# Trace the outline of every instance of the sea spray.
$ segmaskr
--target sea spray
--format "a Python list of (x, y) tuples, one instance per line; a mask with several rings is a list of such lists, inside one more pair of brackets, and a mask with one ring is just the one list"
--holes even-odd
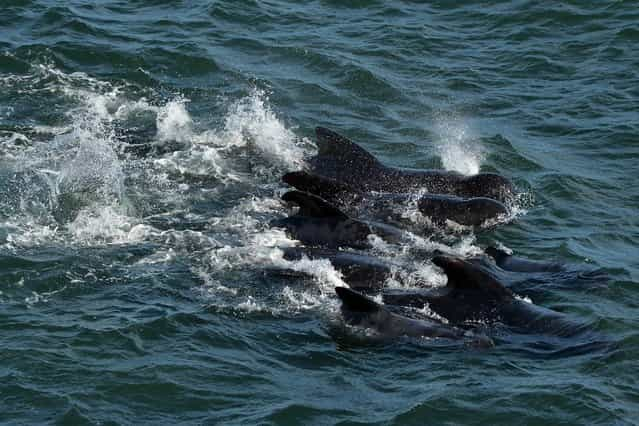
[(464, 119), (456, 114), (446, 114), (441, 112), (436, 115), (435, 122), (435, 131), (437, 135), (437, 147), (438, 153), (441, 157), (443, 166), (447, 170), (456, 171), (465, 175), (473, 175), (479, 173), (481, 164), (484, 159), (484, 154), (483, 149), (479, 142), (474, 136), (468, 121)]

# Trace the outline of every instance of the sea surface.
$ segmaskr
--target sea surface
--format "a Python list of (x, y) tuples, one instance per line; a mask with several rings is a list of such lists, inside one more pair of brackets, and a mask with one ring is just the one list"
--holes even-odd
[[(2, 0), (0, 7), (0, 424), (93, 424), (505, 424), (639, 424), (639, 3), (630, 0), (516, 1), (314, 1)], [(415, 247), (466, 255), (480, 254), (489, 245), (499, 245), (527, 258), (568, 263), (567, 273), (541, 276), (510, 275), (522, 298), (563, 313), (586, 325), (594, 337), (569, 339), (488, 329), (496, 347), (487, 350), (415, 338), (386, 341), (366, 338), (343, 324), (333, 287), (345, 284), (327, 260), (287, 262), (278, 248), (297, 244), (268, 222), (290, 213), (279, 197), (286, 190), (280, 175), (300, 168), (315, 151), (314, 126), (329, 127), (353, 139), (388, 165), (416, 168), (442, 168), (463, 173), (498, 172), (514, 180), (519, 192), (512, 217), (497, 227), (471, 232), (454, 228), (415, 236), (414, 244), (396, 248), (375, 240), (374, 255), (417, 267), (416, 281), (442, 283), (441, 271), (412, 254)], [(283, 267), (306, 273), (308, 277), (272, 273)]]

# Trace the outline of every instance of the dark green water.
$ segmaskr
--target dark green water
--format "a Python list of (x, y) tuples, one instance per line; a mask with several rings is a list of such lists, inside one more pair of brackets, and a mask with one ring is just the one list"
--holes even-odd
[[(634, 424), (639, 413), (639, 218), (639, 7), (636, 1), (506, 2), (436, 2), (326, 1), (298, 2), (90, 1), (3, 0), (0, 9), (0, 422), (10, 424), (360, 424)], [(477, 235), (453, 234), (447, 240), (451, 250), (466, 255), (498, 242), (531, 259), (555, 259), (575, 265), (572, 272), (522, 284), (535, 303), (558, 310), (591, 327), (597, 339), (566, 339), (491, 331), (498, 345), (487, 350), (403, 340), (379, 344), (352, 337), (341, 325), (333, 288), (341, 279), (324, 261), (288, 265), (312, 273), (313, 279), (292, 279), (264, 273), (270, 266), (283, 264), (276, 246), (293, 243), (267, 223), (288, 211), (278, 201), (281, 173), (297, 168), (314, 150), (312, 131), (317, 124), (335, 129), (361, 143), (388, 164), (411, 167), (443, 167), (469, 173), (495, 170), (515, 180), (522, 192), (518, 215), (497, 229)], [(404, 249), (376, 247), (380, 256), (410, 261)], [(426, 264), (421, 272), (434, 280), (440, 275)], [(430, 249), (438, 244), (426, 237), (415, 243)]]

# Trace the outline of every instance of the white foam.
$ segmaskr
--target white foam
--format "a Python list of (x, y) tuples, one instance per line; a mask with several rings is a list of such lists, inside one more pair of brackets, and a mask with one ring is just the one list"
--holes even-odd
[(295, 290), (287, 286), (282, 291), (281, 296), (281, 300), (285, 306), (286, 310), (301, 311), (322, 309), (323, 310), (332, 310), (336, 305), (335, 297), (331, 297), (333, 293), (330, 293), (330, 297), (327, 293), (319, 293), (307, 290)]
[(302, 166), (305, 153), (304, 149), (293, 132), (287, 128), (272, 110), (268, 102), (268, 97), (264, 91), (255, 89), (251, 94), (235, 103), (230, 107), (225, 120), (224, 129), (217, 142), (226, 147), (243, 147), (249, 145), (255, 146), (271, 161), (278, 162), (290, 168), (298, 168)]
[(67, 286), (62, 286), (60, 289), (48, 292), (38, 292), (32, 291), (30, 296), (25, 297), (24, 301), (27, 307), (31, 307), (36, 304), (41, 303), (45, 303), (49, 302), (50, 298), (56, 294), (66, 290)]
[(495, 245), (497, 249), (504, 251), (505, 253), (509, 255), (513, 255), (513, 250), (503, 244), (502, 242), (498, 241), (497, 241)]
[(439, 271), (431, 262), (414, 262), (411, 269), (410, 273), (407, 274), (405, 270), (404, 271), (405, 276), (403, 280), (405, 287), (442, 287), (446, 285), (447, 281), (446, 276)]
[(59, 172), (57, 184), (60, 193), (76, 193), (89, 191), (98, 196), (110, 198), (115, 201), (121, 201), (124, 187), (124, 175), (121, 164), (111, 145), (110, 139), (102, 134), (100, 130), (93, 127), (85, 128), (86, 123), (80, 123), (69, 136), (76, 141), (75, 156), (67, 162), (63, 163)]
[(259, 312), (273, 312), (273, 310), (266, 306), (266, 305), (255, 300), (254, 297), (249, 295), (244, 302), (242, 302), (237, 305), (237, 309), (250, 313)]
[(39, 245), (55, 240), (59, 237), (59, 230), (57, 226), (43, 225), (38, 224), (36, 219), (28, 215), (19, 223), (13, 223), (5, 222), (3, 225), (8, 232), (5, 240), (4, 247), (10, 250), (20, 247), (27, 247)]
[(514, 295), (515, 299), (519, 300), (525, 303), (532, 304), (534, 304), (531, 298), (527, 296), (522, 296), (515, 294)]
[(320, 286), (320, 290), (333, 291), (334, 287), (338, 286), (349, 287), (343, 280), (342, 274), (334, 268), (328, 259), (310, 259), (305, 256), (298, 260), (292, 261), (284, 260), (282, 250), (277, 249), (273, 251), (269, 257), (272, 266), (305, 273), (315, 278)]
[(226, 168), (225, 163), (219, 154), (216, 148), (204, 146), (194, 146), (187, 151), (177, 151), (172, 153), (165, 157), (154, 160), (154, 165), (161, 170), (173, 175), (208, 177), (206, 178), (214, 177), (223, 182), (241, 181), (240, 177)]
[(188, 142), (193, 138), (192, 123), (192, 119), (185, 106), (187, 100), (183, 98), (170, 101), (163, 107), (158, 109), (156, 122), (157, 130), (157, 136), (160, 141), (169, 141)]
[(0, 136), (0, 144), (9, 146), (11, 145), (15, 145), (16, 142), (29, 143), (31, 142), (29, 138), (23, 134), (16, 132), (10, 132), (8, 136)]
[[(42, 90), (66, 97), (73, 106), (66, 113), (69, 122), (59, 127), (35, 126), (32, 131), (53, 138), (27, 153), (25, 148), (1, 149), (2, 155), (15, 161), (22, 171), (42, 176), (51, 193), (47, 199), (39, 200), (34, 192), (24, 194), (24, 205), (43, 205), (42, 210), (51, 210), (42, 217), (28, 216), (10, 218), (16, 225), (14, 232), (25, 231), (24, 238), (36, 235), (35, 228), (44, 225), (41, 234), (67, 235), (81, 244), (102, 243), (109, 241), (123, 241), (154, 236), (139, 230), (140, 221), (125, 194), (130, 190), (125, 184), (140, 185), (147, 191), (153, 191), (161, 202), (178, 204), (194, 184), (186, 179), (194, 177), (217, 180), (224, 186), (239, 181), (256, 184), (254, 176), (271, 167), (298, 167), (306, 153), (305, 142), (296, 137), (273, 110), (264, 91), (254, 90), (247, 96), (230, 104), (222, 121), (222, 128), (198, 130), (188, 110), (189, 100), (179, 95), (164, 102), (149, 102), (146, 97), (129, 98), (127, 93), (135, 92), (125, 86), (99, 80), (82, 73), (67, 74), (50, 64), (35, 64), (28, 75), (2, 77), (3, 83), (35, 94)], [(157, 131), (154, 142), (159, 143), (175, 141), (185, 144), (176, 151), (149, 161), (142, 159), (119, 159), (115, 148), (119, 142), (113, 130), (118, 126), (126, 126), (129, 119), (138, 120), (155, 120)], [(233, 227), (246, 229), (248, 235), (253, 235), (264, 219), (240, 213), (245, 206), (240, 206), (229, 213), (230, 217), (222, 220)], [(252, 167), (252, 175), (234, 170), (234, 162), (253, 156), (238, 155), (237, 148), (263, 156)], [(27, 136), (18, 134), (1, 134), (0, 141), (13, 148), (17, 140), (28, 140)], [(57, 218), (64, 217), (62, 226), (68, 226), (68, 232), (59, 233), (51, 223), (51, 214)], [(70, 205), (73, 211), (65, 211)]]
[(71, 131), (71, 126), (55, 126), (41, 125), (37, 125), (32, 128), (34, 133), (41, 134), (52, 135), (57, 136)]
[(80, 211), (74, 221), (69, 223), (67, 228), (73, 238), (74, 243), (82, 245), (90, 245), (110, 243), (125, 243), (135, 241), (135, 239), (146, 234), (140, 232), (140, 228), (135, 228), (136, 223), (135, 219), (120, 213), (117, 208), (112, 206), (94, 205)]
[(431, 309), (427, 303), (421, 308), (414, 308), (413, 311), (423, 316), (439, 321), (444, 324), (448, 324), (449, 323), (448, 319), (440, 315), (436, 312)]
[(145, 97), (135, 100), (131, 100), (123, 102), (116, 108), (113, 114), (113, 118), (116, 120), (125, 120), (132, 116), (136, 114), (141, 114), (148, 113), (153, 114), (157, 116), (160, 109), (160, 107), (152, 105), (149, 102)]
[[(308, 142), (297, 138), (274, 113), (268, 102), (268, 97), (263, 91), (255, 90), (247, 96), (231, 104), (224, 117), (222, 129), (209, 129), (199, 133), (194, 130), (193, 121), (186, 107), (189, 99), (181, 98), (175, 99), (160, 107), (151, 107), (145, 101), (135, 105), (135, 109), (146, 109), (157, 114), (156, 124), (158, 129), (157, 138), (160, 142), (173, 141), (190, 143), (188, 150), (176, 152), (169, 156), (156, 161), (157, 165), (171, 172), (186, 175), (214, 176), (224, 182), (245, 180), (232, 169), (232, 162), (238, 160), (237, 149), (250, 149), (262, 155), (268, 164), (296, 168), (301, 167), (306, 154)], [(265, 164), (257, 163), (252, 166), (254, 174), (265, 168)], [(121, 110), (121, 116), (129, 111)]]

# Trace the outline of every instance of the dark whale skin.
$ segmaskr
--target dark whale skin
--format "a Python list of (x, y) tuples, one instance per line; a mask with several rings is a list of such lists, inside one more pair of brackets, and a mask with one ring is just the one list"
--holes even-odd
[(483, 268), (478, 265), (457, 257), (437, 255), (432, 259), (433, 263), (443, 269), (448, 279), (446, 287), (435, 291), (390, 293), (383, 296), (384, 302), (391, 305), (422, 307), (426, 305), (433, 311), (447, 319), (453, 324), (462, 324), (472, 322), (492, 323), (497, 322), (529, 332), (549, 334), (564, 337), (575, 335), (584, 331), (585, 326), (571, 320), (564, 314), (518, 299), (514, 293)]
[(513, 197), (513, 184), (503, 176), (492, 173), (482, 173), (471, 176), (465, 176), (456, 172), (441, 170), (420, 170), (397, 168), (385, 166), (360, 146), (331, 130), (321, 127), (316, 127), (318, 154), (308, 161), (310, 171), (349, 185), (358, 190), (403, 193), (425, 190), (433, 194), (450, 194), (465, 198), (478, 197), (485, 197), (504, 202)]
[[(363, 192), (346, 183), (332, 179), (302, 171), (286, 173), (281, 180), (299, 190), (308, 192), (318, 196), (346, 211), (354, 213), (358, 210), (362, 210), (365, 215), (381, 220), (390, 217), (399, 216), (397, 212), (405, 210), (413, 204), (415, 195), (406, 193), (373, 193)], [(448, 219), (461, 225), (478, 227), (487, 223), (487, 221), (506, 216), (509, 212), (508, 208), (499, 201), (485, 197), (463, 198), (457, 196), (445, 194), (423, 194), (417, 200), (417, 208), (423, 215), (429, 217), (436, 225), (443, 225)]]

